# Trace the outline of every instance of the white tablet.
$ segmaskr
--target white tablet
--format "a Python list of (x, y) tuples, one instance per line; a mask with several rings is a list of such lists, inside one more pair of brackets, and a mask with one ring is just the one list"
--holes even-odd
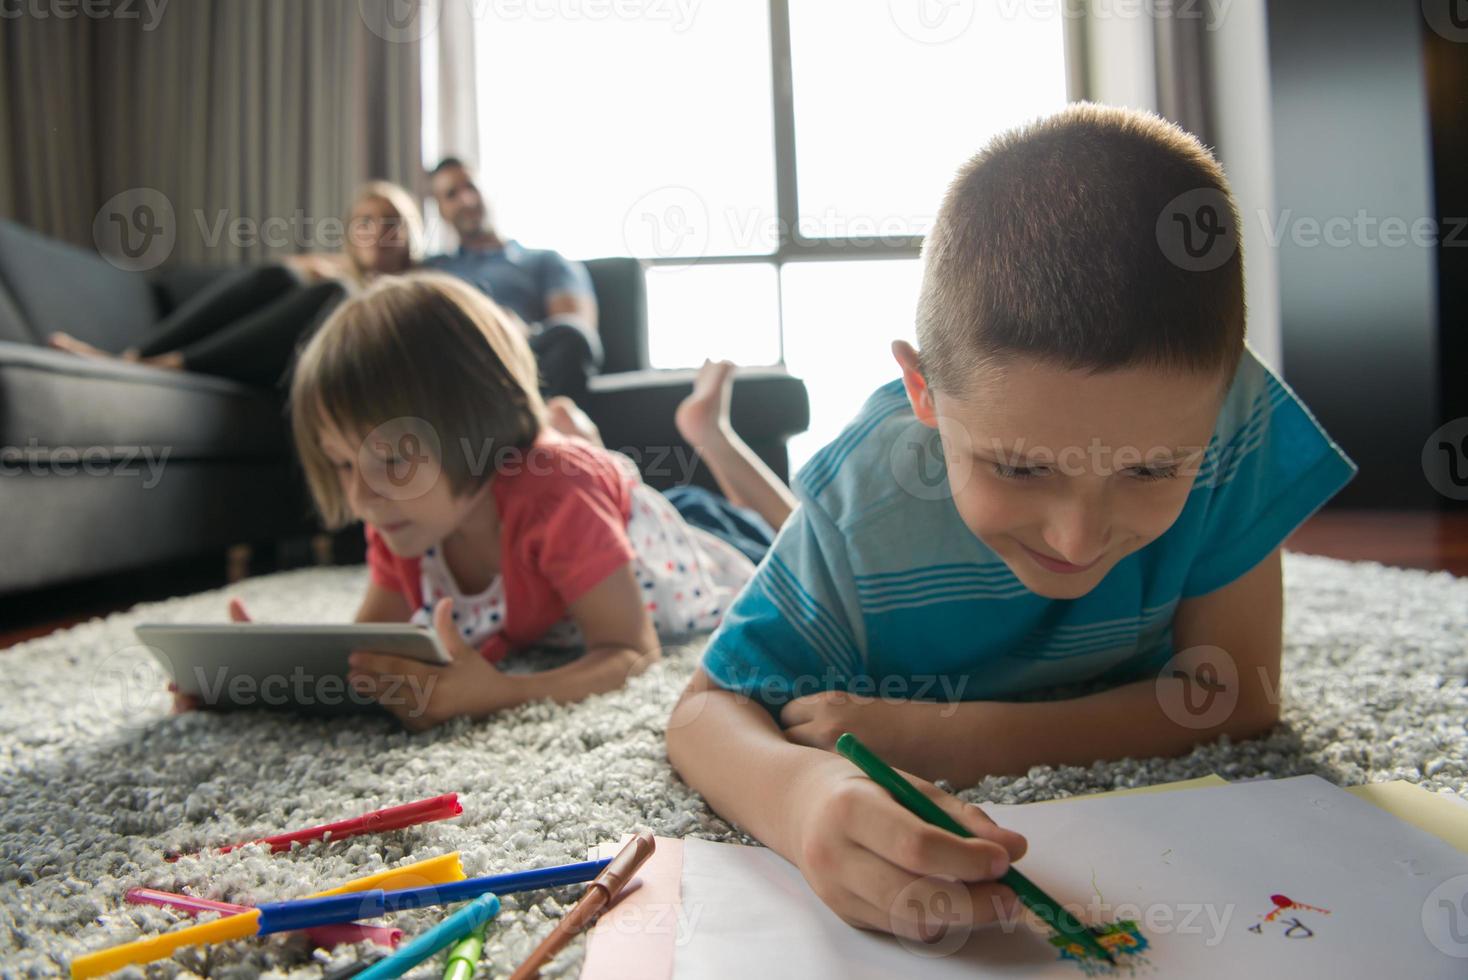
[[(141, 624), (134, 630), (139, 639), (159, 661), (181, 693), (197, 697), (207, 708), (284, 708), (316, 714), (338, 714), (381, 709), (375, 697), (356, 691), (347, 681), (349, 654), (362, 649), (414, 659), (427, 664), (447, 665), (451, 660), (433, 630), (402, 624), (305, 625), (265, 623), (220, 623), (216, 624)], [(431, 693), (417, 677), (385, 680), (381, 696), (402, 698), (409, 705)]]

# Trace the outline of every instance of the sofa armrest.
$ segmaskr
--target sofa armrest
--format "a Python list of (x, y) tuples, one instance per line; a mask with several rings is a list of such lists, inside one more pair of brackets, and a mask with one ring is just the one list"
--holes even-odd
[[(603, 441), (609, 448), (623, 452), (637, 462), (647, 483), (660, 489), (691, 482), (715, 489), (712, 476), (675, 429), (674, 414), (678, 404), (691, 392), (696, 370), (644, 370), (594, 376), (582, 406), (601, 431)], [(809, 401), (804, 382), (780, 368), (738, 368), (735, 373), (730, 416), (735, 430), (781, 480), (789, 482), (788, 439), (809, 427)]]

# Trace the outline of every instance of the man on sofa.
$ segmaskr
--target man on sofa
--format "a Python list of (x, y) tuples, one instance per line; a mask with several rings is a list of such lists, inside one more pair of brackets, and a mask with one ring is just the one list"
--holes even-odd
[(424, 265), (464, 279), (519, 316), (527, 325), (530, 343), (540, 365), (544, 395), (564, 395), (580, 401), (602, 361), (602, 346), (597, 331), (597, 304), (586, 268), (550, 250), (526, 249), (513, 240), (502, 240), (495, 230), (488, 207), (467, 164), (455, 157), (446, 157), (429, 174), (431, 190), (443, 219), (455, 229), (460, 243), (456, 252), (429, 257)]

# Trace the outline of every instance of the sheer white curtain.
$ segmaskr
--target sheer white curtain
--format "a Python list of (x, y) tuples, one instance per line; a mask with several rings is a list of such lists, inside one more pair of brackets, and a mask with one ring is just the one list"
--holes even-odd
[[(423, 54), (423, 116), (425, 125), (422, 143), (422, 161), (426, 170), (446, 156), (455, 156), (477, 166), (480, 143), (475, 5), (464, 0), (423, 0), (437, 6), (437, 29), (425, 39)], [(455, 235), (442, 222), (424, 186), (425, 200), (424, 205), (429, 251), (443, 251), (456, 247)]]

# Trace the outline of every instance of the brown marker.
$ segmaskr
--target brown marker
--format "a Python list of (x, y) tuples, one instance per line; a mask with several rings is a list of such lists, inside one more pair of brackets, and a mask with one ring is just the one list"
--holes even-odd
[(651, 832), (642, 832), (632, 838), (595, 880), (590, 883), (584, 895), (535, 949), (521, 966), (511, 975), (510, 980), (532, 980), (537, 977), (539, 969), (566, 945), (573, 936), (588, 925), (595, 917), (611, 905), (636, 872), (655, 851), (655, 841)]

